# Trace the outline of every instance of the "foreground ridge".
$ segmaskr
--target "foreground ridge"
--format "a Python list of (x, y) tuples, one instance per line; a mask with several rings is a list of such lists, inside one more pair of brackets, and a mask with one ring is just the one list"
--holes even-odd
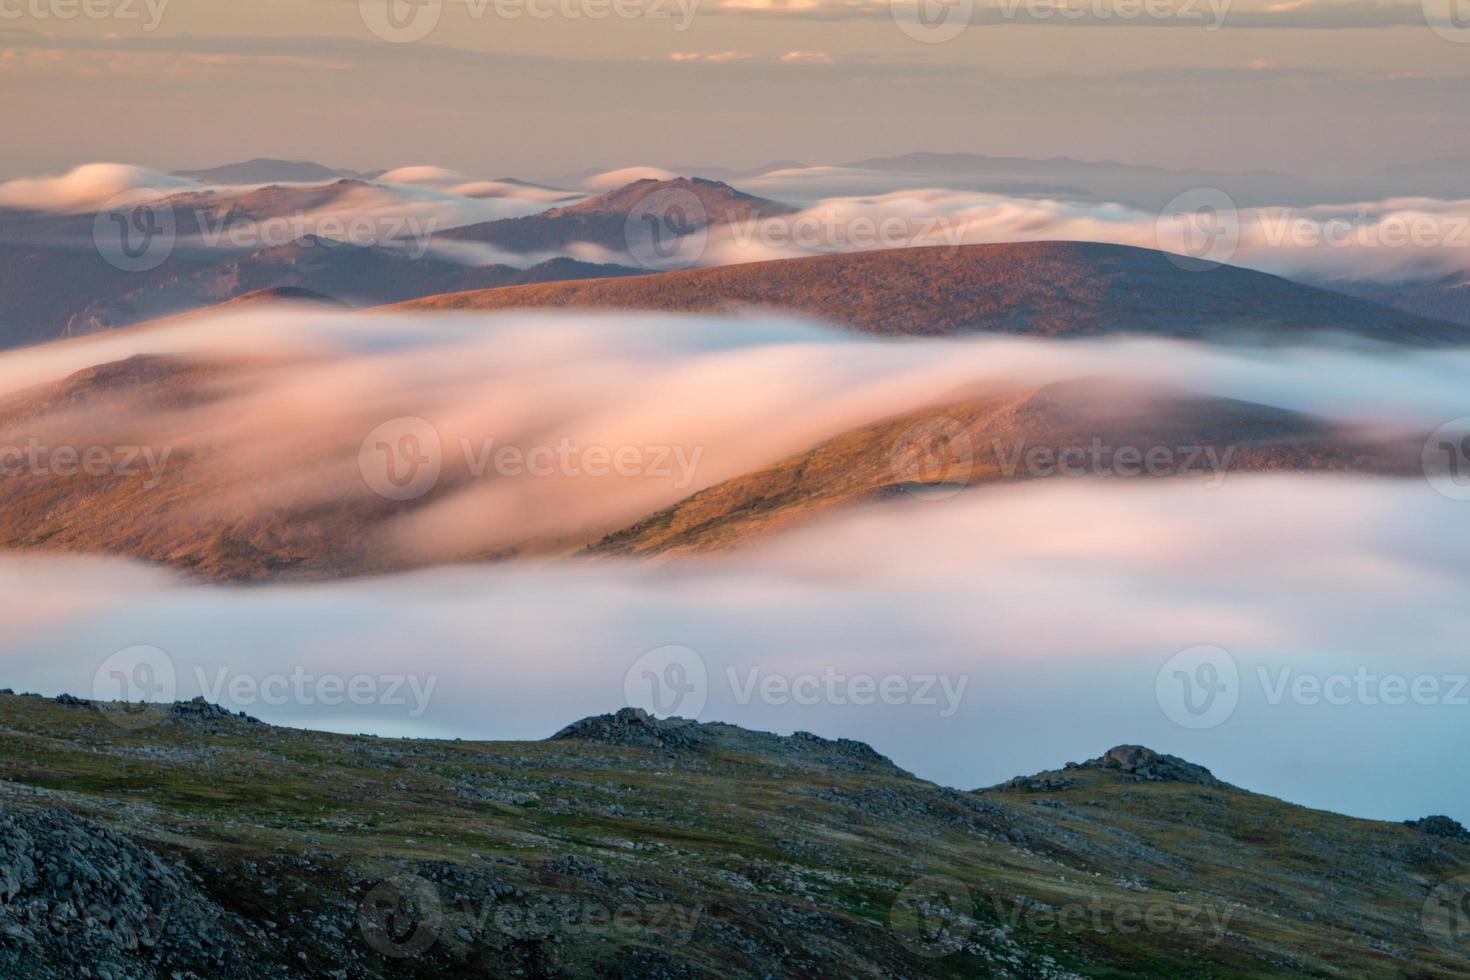
[(1470, 956), (1453, 916), (1470, 870), (1465, 828), (1442, 816), (1398, 825), (1309, 810), (1225, 784), (1197, 764), (1138, 745), (1118, 746), (1093, 759), (972, 793), (917, 780), (863, 743), (651, 715), (634, 707), (578, 720), (541, 742), (426, 741), (329, 734), (266, 725), (195, 698), (142, 715), (132, 706), (0, 692), (0, 975), (31, 978), (482, 977), (931, 976), (1062, 977), (1465, 976)]

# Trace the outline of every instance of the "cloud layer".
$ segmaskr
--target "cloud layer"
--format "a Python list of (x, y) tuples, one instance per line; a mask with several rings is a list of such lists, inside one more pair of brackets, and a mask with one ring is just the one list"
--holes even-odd
[[(1470, 509), (1419, 484), (1347, 478), (1239, 478), (1212, 492), (1182, 484), (1057, 484), (931, 501), (847, 516), (717, 563), (671, 566), (482, 566), (309, 587), (228, 589), (173, 585), (155, 572), (119, 563), (28, 559), (0, 561), (0, 614), (12, 625), (2, 645), (6, 682), (21, 690), (91, 694), (94, 675), (115, 651), (143, 643), (167, 652), (181, 698), (209, 690), (223, 677), (410, 675), (434, 693), (416, 716), (410, 705), (221, 699), (277, 723), (459, 737), (542, 738), (577, 716), (616, 708), (637, 694), (643, 655), (666, 644), (688, 647), (705, 673), (701, 716), (785, 732), (800, 729), (864, 739), (920, 775), (967, 788), (1099, 753), (1115, 743), (1140, 742), (1209, 765), (1226, 780), (1306, 804), (1395, 820), (1437, 811), (1470, 818), (1470, 792), (1443, 747), (1465, 742), (1470, 714), (1449, 696), (1454, 677), (1465, 675), (1463, 639), (1470, 624), (1470, 562), (1460, 544), (1470, 532)], [(1237, 707), (1216, 727), (1194, 731), (1172, 722), (1156, 683), (1174, 654), (1202, 643), (1224, 648), (1237, 668)], [(893, 704), (743, 695), (751, 678), (832, 676), (886, 678), (945, 677), (951, 694)], [(1310, 702), (1273, 695), (1282, 678), (1352, 676), (1360, 671), (1440, 681), (1435, 703)], [(72, 594), (64, 606), (54, 600), (63, 581)]]
[[(738, 180), (740, 189), (800, 206), (796, 214), (726, 223), (719, 214), (703, 248), (690, 256), (699, 265), (717, 265), (881, 248), (1063, 240), (1106, 242), (1170, 251), (1315, 282), (1342, 280), (1415, 281), (1470, 276), (1470, 200), (1420, 196), (1298, 206), (1287, 200), (1267, 206), (1239, 206), (1229, 192), (1211, 186), (1188, 189), (1157, 209), (1100, 197), (1053, 182), (1026, 183), (1002, 174), (921, 173), (825, 166), (780, 170)], [(413, 252), (465, 263), (527, 266), (560, 254), (584, 260), (640, 265), (628, 251), (575, 241), (560, 252), (523, 253), (435, 235), (453, 227), (533, 214), (577, 200), (580, 195), (513, 181), (479, 179), (438, 166), (418, 165), (393, 169), (372, 181), (348, 186), (289, 216), (303, 228), (368, 221), (376, 229), (407, 228)], [(0, 206), (74, 213), (94, 210), (126, 191), (170, 195), (176, 207), (224, 214), (250, 187), (213, 187), (138, 167), (91, 163), (56, 177), (27, 178), (0, 183)], [(602, 193), (641, 179), (668, 179), (676, 175), (659, 167), (637, 166), (583, 176), (584, 193)]]
[(420, 453), (431, 446), (439, 476), (433, 495), (389, 522), (381, 548), (425, 562), (480, 555), (532, 538), (576, 547), (713, 484), (757, 469), (854, 427), (928, 406), (1068, 380), (1113, 380), (1152, 392), (1163, 386), (1305, 412), (1366, 430), (1426, 433), (1465, 413), (1463, 379), (1470, 370), (1470, 352), (1378, 353), (1321, 346), (1265, 352), (1142, 339), (1067, 342), (987, 337), (948, 340), (879, 340), (776, 317), (722, 318), (579, 314), (440, 315), (330, 312), (273, 308), (224, 314), (12, 352), (0, 358), (0, 394), (9, 394), (89, 367), (145, 353), (220, 359), (237, 366), (214, 400), (163, 413), (104, 402), (85, 415), (48, 416), (11, 440), (44, 427), (46, 438), (77, 443), (125, 430), (136, 444), (170, 448), (180, 459), (207, 460), (208, 486), (233, 488), (198, 502), (234, 516), (288, 505), (378, 503), (370, 468), (396, 461), (383, 447), (411, 434)]

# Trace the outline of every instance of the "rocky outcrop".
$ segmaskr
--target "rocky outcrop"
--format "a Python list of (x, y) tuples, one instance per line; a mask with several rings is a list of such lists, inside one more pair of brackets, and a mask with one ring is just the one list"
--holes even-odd
[(798, 731), (789, 736), (750, 730), (719, 722), (704, 723), (677, 717), (660, 719), (639, 708), (626, 707), (615, 713), (589, 717), (567, 726), (552, 736), (551, 740), (574, 740), (681, 751), (716, 747), (722, 751), (764, 755), (781, 762), (820, 766), (846, 771), (867, 770), (902, 772), (891, 761), (864, 742), (844, 738), (828, 739), (806, 731)]
[(174, 702), (169, 709), (169, 715), (171, 719), (184, 722), (209, 722), (225, 720), (239, 720), (254, 724), (262, 724), (259, 720), (242, 711), (232, 712), (216, 704), (207, 701), (200, 695), (190, 700)]
[(658, 719), (642, 709), (627, 707), (614, 713), (588, 717), (572, 723), (551, 736), (551, 740), (580, 740), (619, 745), (676, 749), (690, 749), (703, 742), (698, 723), (679, 718)]
[(1404, 821), (1406, 826), (1419, 830), (1429, 835), (1459, 842), (1470, 842), (1470, 831), (1457, 821), (1445, 815), (1431, 815), (1420, 819)]
[(228, 969), (251, 957), (263, 976), (271, 976), (266, 938), (259, 930), (217, 905), (182, 862), (169, 862), (125, 836), (63, 809), (35, 810), (0, 804), (0, 976), (37, 977), (147, 978), (204, 975), (238, 976)]
[(1098, 758), (1079, 764), (1074, 768), (1112, 770), (1139, 780), (1157, 782), (1187, 782), (1217, 788), (1225, 785), (1207, 769), (1175, 756), (1158, 753), (1144, 746), (1124, 745), (1112, 748)]

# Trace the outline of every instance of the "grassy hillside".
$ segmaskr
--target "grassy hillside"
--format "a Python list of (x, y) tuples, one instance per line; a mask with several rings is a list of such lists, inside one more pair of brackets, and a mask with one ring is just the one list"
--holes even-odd
[(139, 977), (766, 977), (1458, 977), (1470, 970), (1470, 949), (1436, 918), (1435, 887), (1470, 869), (1470, 845), (1457, 825), (1401, 826), (1311, 811), (1229, 786), (1184, 761), (1125, 746), (1090, 762), (968, 793), (917, 780), (862, 743), (650, 718), (632, 710), (581, 721), (548, 741), (508, 743), (409, 741), (273, 728), (193, 701), (144, 713), (69, 698), (0, 695), (0, 974), (33, 977)]

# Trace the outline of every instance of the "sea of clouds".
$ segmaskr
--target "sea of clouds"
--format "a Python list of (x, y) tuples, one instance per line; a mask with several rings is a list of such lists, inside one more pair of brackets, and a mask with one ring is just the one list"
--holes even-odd
[[(758, 469), (855, 427), (903, 413), (1068, 381), (1113, 382), (1119, 398), (1175, 391), (1248, 401), (1318, 416), (1363, 439), (1423, 436), (1465, 415), (1463, 379), (1470, 370), (1470, 351), (1393, 351), (1327, 344), (1266, 350), (1133, 338), (1060, 342), (1024, 338), (880, 339), (777, 316), (717, 317), (579, 313), (434, 314), (421, 312), (369, 313), (275, 307), (214, 314), (10, 352), (0, 358), (0, 397), (142, 353), (220, 360), (231, 367), (205, 388), (217, 397), (170, 410), (138, 410), (118, 401), (49, 415), (30, 426), (50, 444), (146, 445), (212, 469), (207, 485), (221, 489), (195, 505), (230, 516), (304, 504), (345, 505), (374, 499), (368, 472), (375, 434), (393, 444), (406, 433), (435, 452), (444, 477), (434, 496), (390, 519), (376, 545), (413, 564), (476, 556), (534, 538), (583, 544), (714, 484)], [(534, 470), (497, 465), (498, 450), (546, 456), (561, 446), (637, 457), (625, 471), (553, 464)]]
[[(387, 578), (242, 589), (182, 584), (160, 571), (119, 561), (25, 557), (0, 560), (4, 683), (51, 695), (109, 693), (109, 670), (164, 663), (177, 698), (202, 694), (275, 723), (356, 732), (476, 738), (543, 738), (575, 718), (658, 696), (665, 711), (764, 729), (863, 739), (918, 775), (967, 789), (1098, 754), (1116, 743), (1140, 743), (1207, 765), (1225, 780), (1308, 805), (1397, 820), (1439, 811), (1470, 819), (1470, 790), (1457, 749), (1470, 734), (1465, 637), (1470, 634), (1470, 505), (1441, 497), (1421, 482), (1282, 476), (1234, 479), (1214, 492), (1181, 483), (1130, 485), (1064, 481), (845, 514), (751, 550), (696, 564), (526, 564), (443, 568)], [(1200, 646), (1223, 650), (1235, 672), (1231, 711), (1195, 729), (1174, 685), (1201, 675), (1178, 654)], [(363, 683), (366, 699), (343, 698), (347, 683)], [(649, 675), (671, 686), (651, 691)]]
[[(7, 686), (49, 693), (103, 694), (120, 651), (159, 650), (181, 698), (201, 693), (276, 723), (391, 734), (528, 739), (651, 693), (652, 678), (684, 691), (702, 669), (702, 692), (677, 707), (702, 719), (863, 739), (922, 776), (965, 788), (1137, 742), (1211, 766), (1223, 779), (1302, 803), (1393, 819), (1444, 811), (1470, 821), (1470, 785), (1455, 759), (1467, 733), (1465, 636), (1470, 635), (1470, 508), (1421, 481), (1325, 476), (1234, 477), (1212, 491), (1195, 484), (1054, 481), (845, 513), (724, 557), (650, 565), (540, 561), (432, 568), (410, 574), (310, 585), (202, 586), (129, 561), (12, 555), (0, 562), (0, 655)], [(866, 422), (963, 398), (1080, 378), (1177, 389), (1311, 413), (1359, 431), (1425, 432), (1466, 413), (1467, 351), (1392, 351), (1326, 344), (1265, 350), (1139, 339), (1063, 342), (994, 337), (912, 341), (857, 337), (784, 317), (355, 314), (281, 308), (209, 316), (7, 353), (0, 360), (0, 397), (139, 353), (218, 358), (232, 364), (222, 398), (170, 412), (62, 420), (66, 426), (126, 426), (180, 449), (213, 449), (242, 489), (229, 508), (365, 494), (360, 447), (377, 425), (406, 416), (427, 419), (444, 440), (685, 447), (701, 454), (692, 479), (517, 477), (465, 481), (397, 522), (392, 546), (445, 563), (525, 534), (591, 535)], [(1153, 219), (1139, 208), (919, 188), (820, 198), (805, 211), (974, 219), (966, 241), (1062, 237), (1144, 244)], [(475, 198), (461, 175), (418, 168), (385, 176), (389, 205), (421, 195), (455, 222), (496, 201), (535, 211), (548, 203), (533, 196)], [(0, 185), (0, 203), (73, 209), (155, 178), (130, 172), (56, 185)], [(1269, 252), (1242, 234), (1245, 264), (1307, 261), (1349, 275), (1391, 274), (1399, 255), (1362, 248)], [(1234, 707), (1208, 727), (1193, 726), (1172, 685), (1222, 683), (1221, 663), (1234, 668)], [(367, 679), (374, 696), (362, 704), (323, 693), (321, 678)], [(1379, 205), (1455, 216), (1466, 202), (1412, 201)], [(1453, 269), (1463, 257), (1447, 247), (1419, 254), (1420, 268)], [(729, 239), (711, 237), (713, 261), (769, 256), (727, 252)], [(275, 678), (307, 696), (262, 697)], [(1214, 660), (1175, 659), (1200, 647)], [(903, 690), (887, 700), (858, 692)]]
[[(1111, 243), (1170, 251), (1314, 282), (1354, 281), (1403, 282), (1470, 276), (1470, 201), (1420, 196), (1303, 204), (1289, 200), (1236, 208), (1228, 194), (1215, 188), (1194, 188), (1160, 209), (1060, 188), (1055, 193), (1019, 192), (1002, 180), (987, 181), (940, 174), (909, 174), (836, 167), (810, 167), (776, 171), (736, 181), (741, 190), (796, 205), (796, 213), (724, 223), (719, 215), (702, 247), (679, 256), (699, 265), (718, 265), (882, 248), (1067, 240)], [(640, 265), (636, 254), (595, 243), (573, 242), (561, 252), (516, 253), (478, 243), (458, 241), (434, 233), (465, 225), (533, 214), (645, 178), (667, 179), (677, 175), (655, 167), (629, 167), (588, 176), (579, 188), (563, 190), (501, 180), (483, 180), (438, 167), (418, 164), (389, 171), (296, 217), (308, 222), (408, 222), (429, 255), (472, 265), (499, 263), (526, 266), (560, 254), (588, 261)], [(88, 164), (62, 175), (0, 182), (0, 206), (69, 213), (97, 209), (121, 195), (145, 191), (176, 197), (213, 189), (222, 202), (256, 188), (206, 186), (185, 178), (121, 164)]]

